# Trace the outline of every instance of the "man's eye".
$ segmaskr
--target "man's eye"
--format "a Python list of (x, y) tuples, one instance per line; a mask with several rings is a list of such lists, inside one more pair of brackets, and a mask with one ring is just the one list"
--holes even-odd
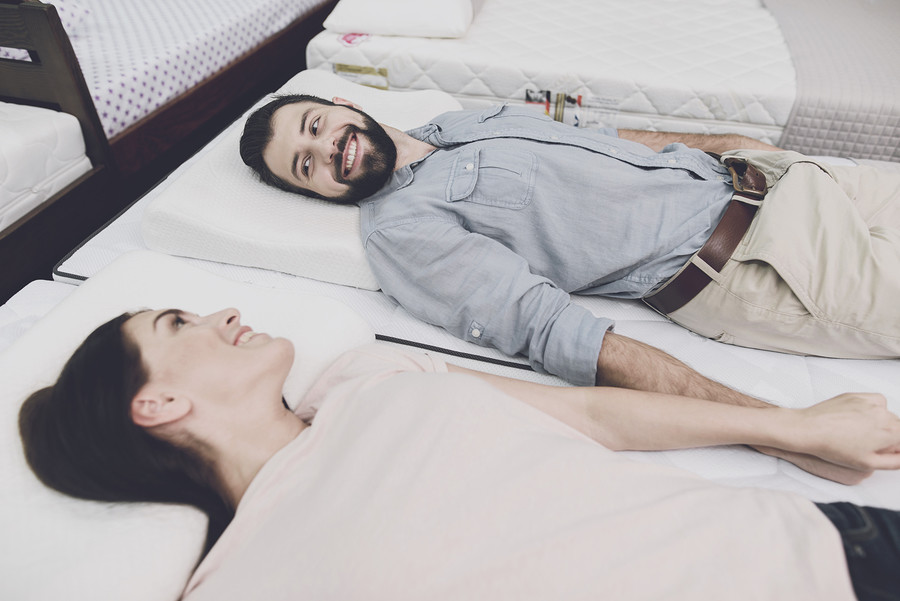
[(182, 316), (176, 314), (173, 319), (173, 326), (177, 329), (186, 324), (187, 323), (183, 318)]
[(319, 118), (317, 118), (311, 123), (310, 128), (310, 130), (313, 136), (317, 135), (318, 130), (319, 126)]
[(304, 176), (308, 176), (309, 172), (310, 159), (308, 158), (302, 162), (301, 167), (301, 171)]

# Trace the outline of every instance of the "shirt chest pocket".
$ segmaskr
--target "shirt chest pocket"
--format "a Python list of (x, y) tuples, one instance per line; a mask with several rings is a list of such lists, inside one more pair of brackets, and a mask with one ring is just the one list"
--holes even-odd
[(531, 152), (510, 149), (504, 150), (479, 148), (470, 150), (464, 149), (459, 152), (451, 169), (447, 187), (446, 200), (450, 202), (466, 201), (484, 205), (515, 209), (526, 207), (533, 197), (538, 158)]

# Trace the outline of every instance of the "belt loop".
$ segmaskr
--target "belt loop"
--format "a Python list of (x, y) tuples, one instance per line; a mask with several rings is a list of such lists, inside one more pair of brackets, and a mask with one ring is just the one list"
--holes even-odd
[(693, 255), (689, 260), (691, 262), (697, 267), (707, 276), (712, 280), (718, 283), (721, 281), (721, 276), (719, 272), (700, 257), (698, 252)]
[(764, 198), (753, 198), (736, 192), (733, 194), (732, 199), (758, 208), (762, 205)]

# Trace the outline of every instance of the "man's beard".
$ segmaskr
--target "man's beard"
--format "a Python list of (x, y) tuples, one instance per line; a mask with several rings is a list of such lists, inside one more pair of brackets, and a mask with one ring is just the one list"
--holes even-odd
[[(348, 189), (342, 196), (328, 199), (343, 204), (353, 203), (373, 195), (385, 185), (392, 174), (397, 158), (396, 145), (382, 126), (365, 113), (351, 107), (346, 107), (357, 111), (363, 118), (363, 126), (348, 125), (344, 134), (336, 146), (342, 160), (335, 161), (335, 181), (347, 185)], [(345, 179), (343, 175), (344, 152), (347, 144), (355, 133), (358, 143), (365, 146), (366, 151), (355, 160), (363, 160), (357, 167), (356, 176), (351, 179)]]

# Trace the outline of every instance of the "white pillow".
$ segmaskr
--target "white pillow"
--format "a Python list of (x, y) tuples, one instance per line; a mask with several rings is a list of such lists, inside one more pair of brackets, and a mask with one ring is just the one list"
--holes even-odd
[(146, 251), (126, 254), (86, 282), (0, 355), (0, 473), (4, 477), (0, 489), (0, 556), (4, 575), (0, 582), (0, 598), (24, 601), (54, 599), (102, 601), (152, 601), (177, 600), (200, 554), (205, 533), (205, 517), (191, 508), (160, 505), (114, 505), (72, 499), (43, 487), (25, 465), (17, 429), (17, 413), (28, 394), (53, 382), (72, 351), (96, 326), (128, 309), (177, 307), (205, 314), (233, 305), (242, 311), (242, 321), (259, 331), (285, 336), (295, 343), (295, 360), (284, 395), (295, 405), (323, 369), (345, 350), (374, 340), (371, 329), (355, 312), (333, 300), (294, 291), (259, 288), (227, 280), (187, 265), (172, 257)]
[(371, 0), (341, 0), (324, 22), (325, 29), (339, 33), (364, 33), (397, 36), (455, 38), (464, 36), (468, 30), (473, 18), (472, 0), (382, 0), (378, 2)]
[[(359, 210), (355, 205), (343, 206), (282, 191), (261, 183), (255, 173), (240, 160), (239, 141), (245, 119), (238, 120), (211, 143), (211, 148), (174, 176), (165, 188), (146, 208), (142, 223), (142, 234), (147, 247), (166, 253), (273, 270), (354, 287), (377, 290), (379, 286), (366, 261), (359, 231)], [(312, 70), (300, 72), (275, 93), (308, 93), (328, 99), (339, 96), (353, 101), (380, 122), (404, 130), (421, 125), (440, 113), (461, 108), (458, 102), (446, 93), (434, 90), (411, 92), (384, 91), (355, 84), (329, 72)], [(254, 109), (272, 99), (271, 95), (259, 101)]]

